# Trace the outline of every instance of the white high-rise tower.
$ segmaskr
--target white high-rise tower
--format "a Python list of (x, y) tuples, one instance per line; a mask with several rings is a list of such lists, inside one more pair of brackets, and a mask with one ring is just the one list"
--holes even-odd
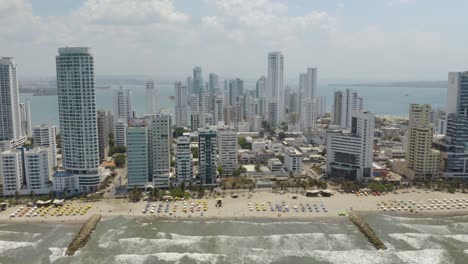
[(0, 60), (0, 96), (1, 100), (0, 105), (0, 139), (1, 143), (0, 150), (3, 150), (13, 148), (25, 142), (26, 138), (22, 135), (21, 126), (20, 114), (19, 91), (17, 75), (17, 66), (15, 60), (10, 57), (2, 57)]
[(154, 115), (156, 115), (159, 110), (158, 97), (158, 90), (155, 84), (154, 80), (151, 80), (146, 83), (146, 100), (147, 114)]
[(174, 85), (175, 93), (175, 126), (178, 127), (185, 127), (189, 126), (187, 118), (188, 112), (188, 103), (187, 105), (188, 99), (188, 93), (187, 86), (181, 84), (183, 83), (177, 81)]
[(284, 118), (284, 98), (283, 84), (284, 62), (284, 58), (282, 52), (270, 52), (268, 55), (268, 77), (267, 81), (268, 111), (268, 121), (272, 127), (276, 127)]
[(24, 136), (31, 137), (32, 135), (31, 115), (30, 110), (30, 103), (28, 99), (25, 103), (20, 103), (20, 115), (21, 125), (22, 135)]
[(84, 47), (67, 47), (58, 49), (59, 54), (56, 58), (57, 84), (60, 128), (62, 151), (63, 166), (67, 173), (75, 175), (78, 179), (78, 186), (81, 191), (89, 192), (96, 191), (101, 179), (98, 169), (99, 163), (99, 151), (95, 88), (94, 59), (90, 48)]
[(115, 91), (113, 101), (114, 99), (114, 108), (113, 112), (114, 120), (114, 133), (116, 145), (121, 146), (126, 146), (126, 129), (131, 118), (133, 118), (133, 96), (131, 90), (125, 89), (121, 86), (120, 89)]

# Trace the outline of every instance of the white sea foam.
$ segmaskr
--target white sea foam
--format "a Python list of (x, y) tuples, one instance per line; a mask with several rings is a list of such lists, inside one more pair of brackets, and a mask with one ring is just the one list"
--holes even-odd
[(430, 234), (412, 233), (395, 233), (393, 234), (389, 234), (390, 237), (394, 239), (406, 242), (407, 244), (413, 248), (418, 249), (428, 248), (433, 249), (440, 249), (444, 246), (440, 244), (431, 240), (431, 239), (435, 239), (438, 237)]
[(12, 231), (0, 230), (0, 237), (3, 236), (7, 235), (24, 236), (32, 236), (30, 237), (34, 238), (38, 236), (42, 234), (38, 233), (22, 232)]
[(7, 241), (0, 241), (0, 254), (2, 254), (6, 251), (15, 249), (22, 248), (30, 246), (35, 246), (36, 242), (25, 242)]
[(460, 234), (456, 235), (447, 235), (444, 237), (450, 238), (463, 242), (468, 243), (468, 235), (466, 234)]
[(65, 253), (67, 248), (60, 248), (52, 247), (48, 249), (52, 252), (51, 253), (49, 256), (49, 260), (52, 264), (53, 263), (60, 258), (65, 257)]
[(421, 233), (436, 234), (445, 234), (450, 233), (449, 227), (446, 225), (433, 225), (413, 224), (409, 224), (402, 223), (397, 225), (403, 227), (410, 229), (421, 232)]
[(162, 261), (178, 263), (183, 258), (187, 258), (196, 262), (197, 263), (212, 263), (216, 262), (219, 258), (223, 259), (227, 256), (218, 254), (184, 253), (167, 252), (165, 253), (160, 253), (140, 255), (132, 254), (126, 254), (118, 255), (114, 257), (114, 263), (119, 264), (139, 264), (144, 262), (153, 257), (156, 261)]
[(447, 250), (442, 250), (424, 249), (426, 250), (412, 251), (407, 251), (395, 252), (399, 259), (400, 258), (403, 263), (407, 263), (430, 264), (442, 264), (451, 263), (449, 254)]

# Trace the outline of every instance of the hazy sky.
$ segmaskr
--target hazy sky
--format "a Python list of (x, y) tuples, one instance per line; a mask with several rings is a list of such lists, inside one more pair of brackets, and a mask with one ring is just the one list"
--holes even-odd
[(0, 0), (0, 56), (15, 56), (20, 67), (20, 75), (54, 75), (57, 48), (63, 46), (90, 46), (96, 55), (96, 74), (147, 75), (166, 80), (187, 77), (195, 65), (202, 65), (204, 77), (213, 72), (225, 77), (255, 78), (267, 72), (267, 52), (281, 50), (285, 57), (285, 78), (294, 79), (308, 67), (319, 67), (319, 80), (354, 80), (359, 81), (390, 80), (442, 80), (447, 78), (447, 72), (468, 70), (468, 1), (464, 0), (286, 0)]

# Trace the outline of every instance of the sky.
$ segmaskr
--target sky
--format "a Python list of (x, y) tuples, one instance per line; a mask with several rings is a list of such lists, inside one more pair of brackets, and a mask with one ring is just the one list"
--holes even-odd
[(319, 81), (396, 81), (447, 80), (447, 72), (468, 70), (468, 19), (466, 15), (468, 0), (287, 0), (0, 0), (0, 56), (11, 56), (16, 58), (20, 76), (54, 76), (57, 48), (65, 46), (87, 46), (92, 48), (95, 58), (96, 75), (145, 75), (164, 81), (182, 80), (191, 74), (192, 68), (197, 65), (202, 67), (204, 77), (213, 72), (224, 78), (254, 79), (267, 74), (267, 53), (273, 51), (282, 51), (285, 59), (285, 79), (294, 80), (309, 67), (318, 67)]

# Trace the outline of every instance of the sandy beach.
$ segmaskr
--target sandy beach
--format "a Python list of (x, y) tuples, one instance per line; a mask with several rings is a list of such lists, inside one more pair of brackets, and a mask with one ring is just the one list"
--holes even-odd
[[(91, 207), (85, 214), (54, 216), (49, 215), (29, 217), (11, 217), (9, 216), (21, 207), (19, 206), (12, 207), (0, 213), (0, 223), (12, 223), (19, 222), (79, 224), (84, 222), (93, 214), (100, 214), (105, 218), (120, 216), (135, 216), (153, 218), (176, 219), (231, 219), (235, 220), (256, 219), (291, 220), (313, 221), (314, 219), (333, 218), (344, 218), (338, 213), (351, 211), (370, 212), (381, 212), (386, 214), (403, 215), (468, 215), (468, 202), (463, 208), (437, 209), (427, 210), (416, 213), (411, 213), (407, 211), (395, 212), (383, 212), (380, 206), (384, 203), (388, 204), (392, 201), (413, 201), (417, 203), (428, 203), (429, 199), (447, 200), (456, 199), (461, 201), (464, 199), (468, 200), (468, 194), (457, 193), (453, 194), (410, 189), (396, 194), (392, 193), (379, 196), (358, 196), (351, 194), (334, 193), (333, 197), (307, 197), (291, 193), (277, 194), (265, 191), (257, 191), (249, 198), (246, 194), (242, 194), (237, 198), (232, 198), (228, 195), (224, 198), (222, 207), (216, 207), (216, 198), (190, 199), (186, 201), (187, 212), (183, 212), (184, 201), (170, 202), (152, 202), (146, 213), (141, 212), (147, 207), (147, 202), (130, 203), (124, 200), (103, 200), (96, 202), (66, 201), (71, 206), (75, 207), (91, 205)], [(196, 211), (198, 201), (203, 209), (205, 201), (207, 209)], [(157, 213), (158, 204), (163, 204), (161, 212)], [(190, 212), (190, 204), (193, 203), (195, 208), (194, 212)], [(153, 204), (155, 208), (154, 213), (149, 212)], [(166, 204), (168, 204), (168, 211), (165, 213)], [(277, 211), (279, 205), (282, 211)], [(285, 212), (286, 205), (289, 210)], [(292, 198), (297, 195), (297, 199)]]

